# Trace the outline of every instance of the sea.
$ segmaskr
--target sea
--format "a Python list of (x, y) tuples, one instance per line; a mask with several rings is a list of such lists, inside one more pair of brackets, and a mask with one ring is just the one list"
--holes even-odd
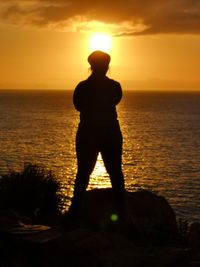
[[(166, 198), (175, 211), (177, 218), (191, 222), (200, 221), (200, 93), (196, 92), (124, 91), (122, 101), (117, 107), (118, 117), (123, 135), (123, 170), (125, 178), (125, 183), (127, 191), (134, 191), (142, 189), (146, 189)], [(75, 148), (75, 137), (79, 120), (79, 114), (73, 107), (72, 98), (73, 92), (69, 90), (0, 90), (0, 175), (15, 171), (21, 171), (27, 163), (36, 164), (47, 170), (51, 170), (60, 184), (60, 194), (63, 200), (62, 209), (67, 210), (70, 204), (77, 168)], [(88, 189), (111, 187), (109, 177), (104, 167), (101, 155), (99, 155), (95, 168), (91, 176)]]

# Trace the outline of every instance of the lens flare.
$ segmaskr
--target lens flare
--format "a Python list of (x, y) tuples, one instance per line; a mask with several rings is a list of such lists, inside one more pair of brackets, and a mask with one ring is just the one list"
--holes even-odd
[(116, 214), (112, 214), (111, 217), (110, 217), (112, 222), (114, 222), (118, 221), (118, 215)]

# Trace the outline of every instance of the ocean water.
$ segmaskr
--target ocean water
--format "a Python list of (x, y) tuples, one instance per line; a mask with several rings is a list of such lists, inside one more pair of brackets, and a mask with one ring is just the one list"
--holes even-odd
[[(124, 140), (123, 151), (123, 168), (125, 179), (126, 189), (132, 191), (142, 188), (153, 191), (165, 197), (173, 207), (178, 217), (192, 221), (200, 221), (200, 93), (190, 92), (153, 92), (125, 91), (123, 99), (117, 108)], [(21, 170), (25, 163), (31, 162), (53, 171), (61, 184), (60, 192), (65, 200), (63, 204), (63, 209), (67, 209), (70, 204), (76, 171), (75, 136), (80, 115), (75, 110), (72, 103), (72, 92), (55, 90), (49, 91), (40, 91), (0, 90), (0, 174), (6, 173), (10, 170)], [(100, 155), (90, 181), (89, 188), (111, 187), (109, 178), (105, 170)]]

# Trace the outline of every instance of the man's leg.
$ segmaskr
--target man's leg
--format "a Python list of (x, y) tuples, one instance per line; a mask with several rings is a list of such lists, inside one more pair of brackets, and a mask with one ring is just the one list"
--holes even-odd
[(117, 207), (118, 212), (120, 216), (124, 216), (125, 210), (125, 193), (124, 178), (122, 170), (122, 158), (121, 160), (122, 154), (122, 143), (119, 139), (119, 142), (111, 142), (101, 150), (102, 157), (107, 171), (110, 177), (111, 182)]
[(77, 143), (76, 149), (77, 153), (77, 162), (78, 168), (75, 182), (74, 191), (72, 202), (72, 203), (70, 207), (70, 212), (74, 213), (78, 213), (80, 211), (82, 202), (83, 196), (87, 188), (89, 182), (89, 178), (95, 166), (98, 154), (98, 150), (93, 146), (89, 143), (87, 145), (85, 141), (83, 144), (80, 140)]

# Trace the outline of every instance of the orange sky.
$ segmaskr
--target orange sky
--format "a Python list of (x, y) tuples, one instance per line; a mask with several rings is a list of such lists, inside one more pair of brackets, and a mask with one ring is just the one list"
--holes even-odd
[(151, 90), (155, 89), (174, 90), (200, 90), (200, 2), (196, 0), (139, 1), (133, 0), (126, 3), (122, 1), (115, 1), (114, 8), (109, 1), (88, 1), (46, 0), (40, 1), (32, 0), (26, 1), (0, 0), (0, 56), (1, 60), (0, 67), (0, 89), (12, 88), (53, 89), (73, 89), (77, 82), (89, 76), (87, 58), (89, 51), (89, 40), (92, 32), (101, 31), (114, 35), (111, 53), (112, 57), (109, 76), (120, 81), (125, 89), (143, 89)]

